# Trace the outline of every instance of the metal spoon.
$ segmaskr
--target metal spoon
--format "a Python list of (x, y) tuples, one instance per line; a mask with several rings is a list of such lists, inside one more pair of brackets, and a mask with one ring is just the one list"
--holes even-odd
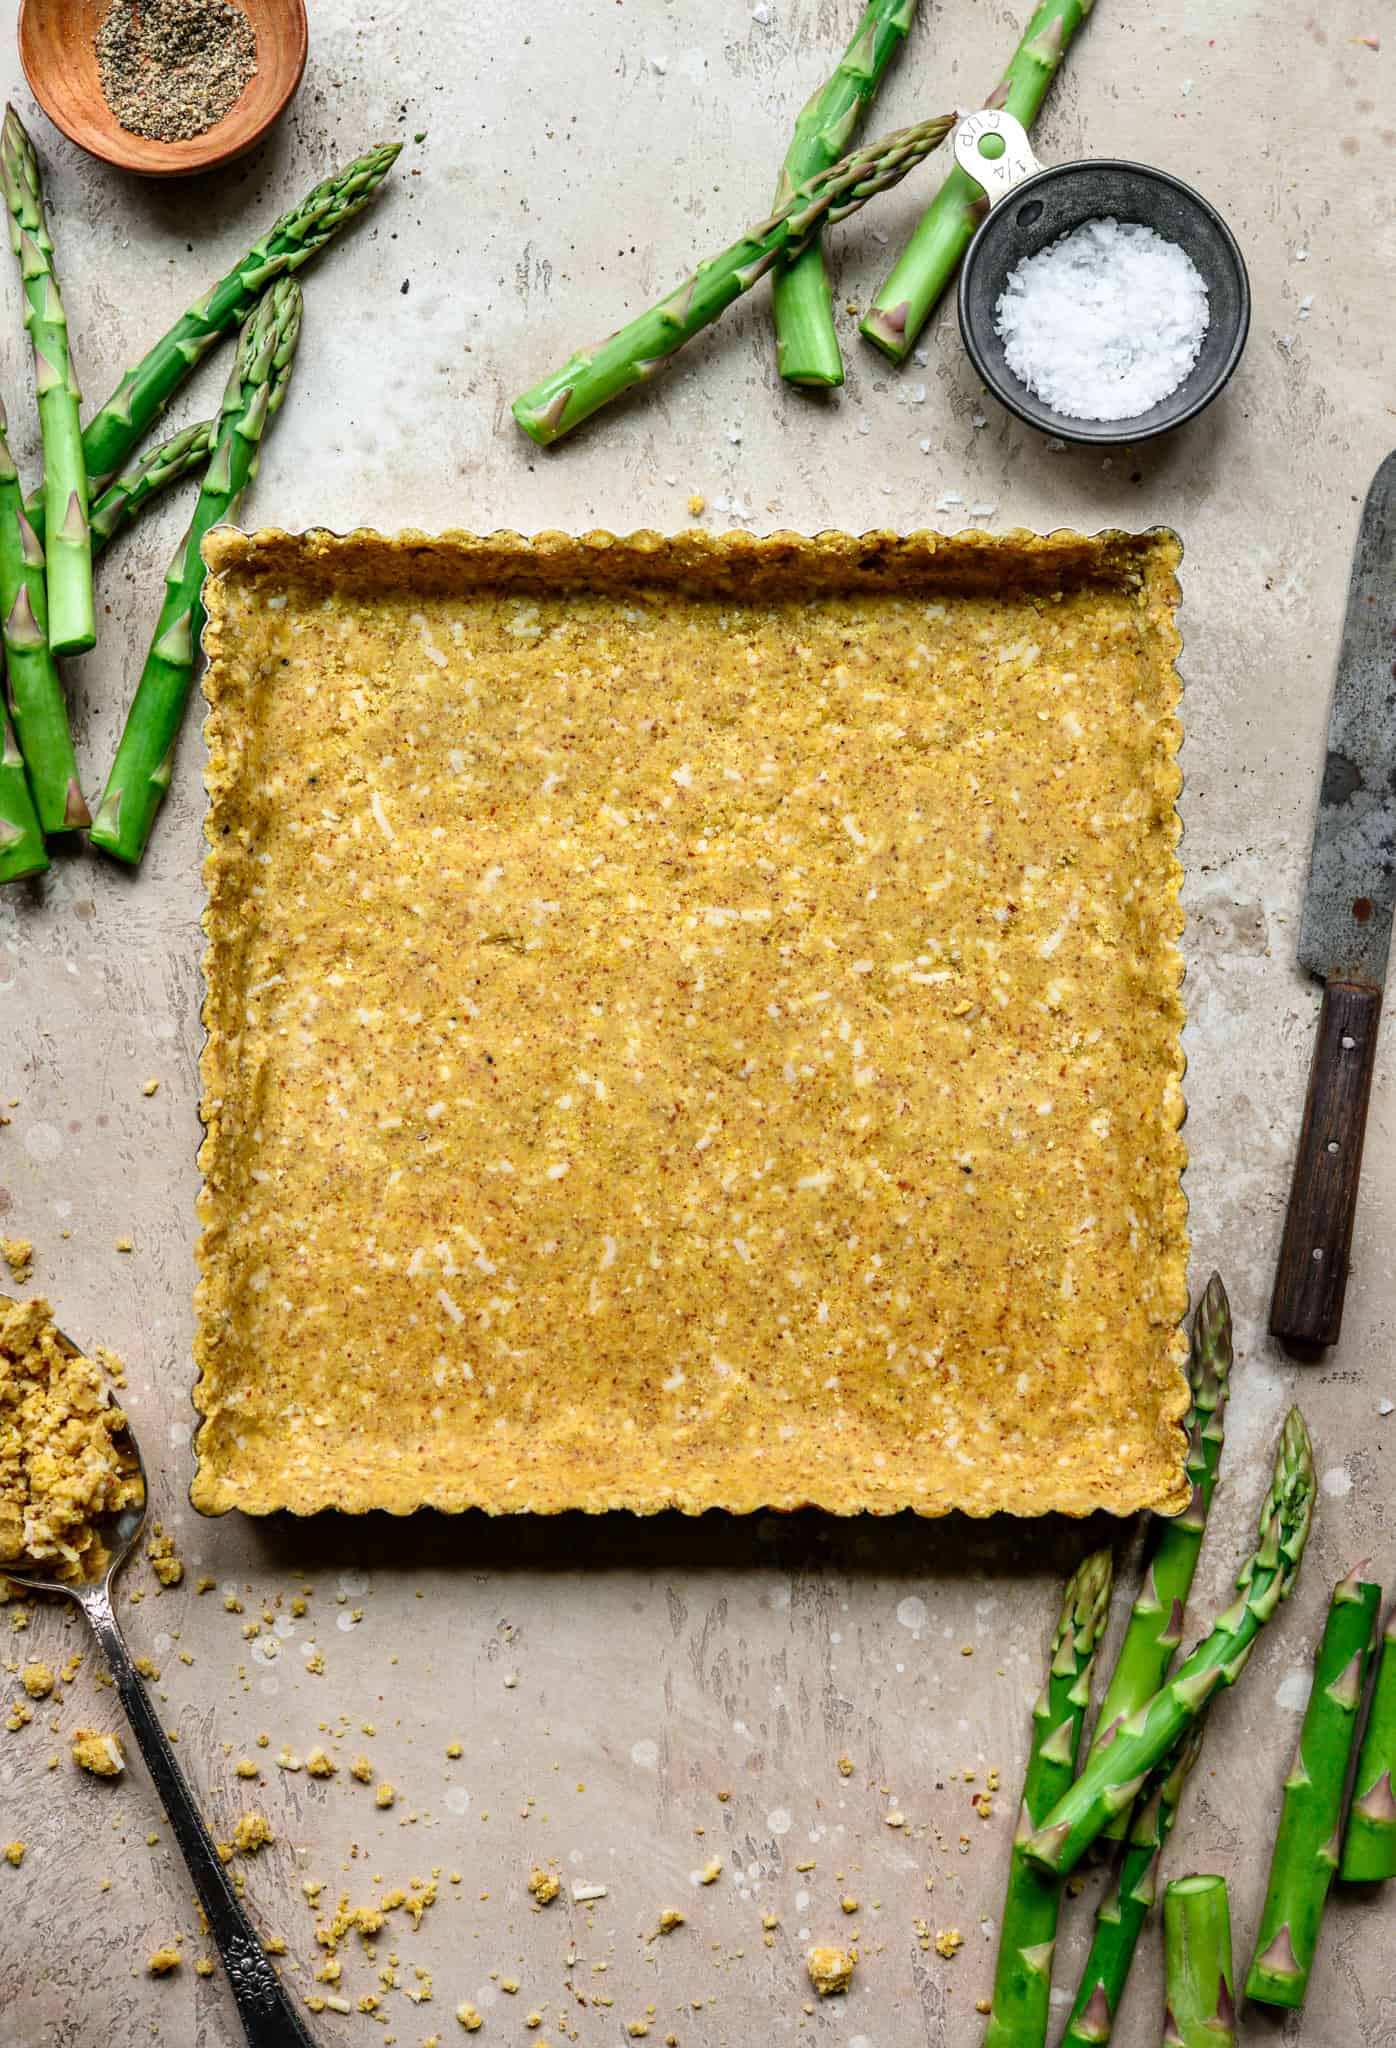
[[(112, 1598), (113, 1582), (138, 1542), (146, 1518), (148, 1487), (139, 1448), (129, 1427), (114, 1434), (113, 1441), (132, 1457), (140, 1477), (140, 1503), (101, 1520), (97, 1526), (111, 1560), (100, 1579), (67, 1583), (43, 1571), (19, 1571), (6, 1563), (3, 1576), (13, 1584), (32, 1592), (67, 1595), (82, 1610), (94, 1632), (153, 1781), (167, 1813), (231, 1984), (249, 2048), (315, 2048), (315, 2043), (277, 1975), (234, 1890), (132, 1659), (119, 1625)], [(58, 1341), (71, 1356), (82, 1355), (69, 1338), (57, 1331)]]

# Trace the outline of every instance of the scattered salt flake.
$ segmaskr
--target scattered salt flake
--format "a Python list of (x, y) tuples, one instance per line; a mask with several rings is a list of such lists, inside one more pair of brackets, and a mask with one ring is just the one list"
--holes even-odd
[(856, 423), (856, 430), (859, 435), (865, 436), (871, 432), (871, 423), (866, 415), (860, 415)]
[(751, 18), (757, 25), (766, 26), (771, 22), (771, 9), (763, 2), (752, 9)]
[(1296, 249), (1293, 260), (1297, 263), (1304, 263), (1309, 260), (1310, 250), (1306, 247)]
[(947, 492), (937, 499), (935, 509), (939, 512), (949, 512), (964, 504), (963, 496), (957, 492)]
[(588, 1903), (597, 1901), (608, 1896), (608, 1886), (591, 1883), (573, 1883), (571, 1887), (572, 1899), (577, 1903)]
[(987, 426), (987, 416), (982, 413), (977, 412), (971, 416), (971, 425), (976, 430), (980, 430)]
[(1198, 358), (1210, 320), (1206, 284), (1184, 249), (1145, 226), (1107, 216), (1086, 222), (1019, 264), (1009, 275), (995, 309), (995, 329), (1004, 342), (1007, 367), (1045, 404), (1064, 417), (1104, 421), (1135, 418), (1149, 411), (1179, 388)]
[(743, 429), (739, 424), (735, 424), (727, 429), (727, 440), (734, 445), (742, 443)]
[(923, 455), (930, 453), (931, 443), (930, 438), (922, 438), (919, 443), (919, 448)]
[(980, 503), (970, 507), (970, 518), (977, 520), (986, 520), (994, 518), (999, 508), (996, 503)]
[(913, 351), (913, 360), (916, 365), (923, 368), (928, 366), (929, 358), (927, 351), (923, 348), (918, 348)]
[(658, 55), (652, 55), (649, 60), (653, 69), (657, 74), (664, 75), (668, 68), (668, 60), (666, 56)]
[(1307, 319), (1313, 304), (1313, 295), (1309, 294), (1302, 298), (1299, 305), (1297, 317), (1301, 320)]
[(1191, 96), (1193, 89), (1193, 81), (1190, 79), (1185, 79), (1180, 84), (1179, 90), (1181, 96), (1186, 97)]
[(1378, 1404), (1378, 1413), (1382, 1416), (1387, 1416), (1396, 1411), (1396, 1404), (1386, 1397), (1382, 1397)]

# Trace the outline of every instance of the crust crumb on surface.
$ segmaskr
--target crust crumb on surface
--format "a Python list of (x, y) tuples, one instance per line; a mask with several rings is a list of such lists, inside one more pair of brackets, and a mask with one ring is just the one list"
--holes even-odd
[(235, 1824), (232, 1840), (233, 1847), (237, 1852), (248, 1855), (254, 1854), (274, 1841), (273, 1829), (265, 1816), (253, 1809), (242, 1813)]
[(560, 1893), (560, 1881), (556, 1876), (540, 1867), (535, 1867), (531, 1871), (527, 1880), (527, 1890), (541, 1907), (553, 1902)]
[(806, 1961), (810, 1981), (822, 1998), (847, 1991), (851, 1983), (856, 1963), (855, 1955), (836, 1947), (823, 1945), (811, 1948), (807, 1953)]
[(22, 1286), (27, 1284), (32, 1274), (34, 1247), (32, 1241), (18, 1237), (0, 1238), (0, 1251), (16, 1283)]
[(153, 1976), (164, 1976), (179, 1968), (182, 1960), (179, 1950), (172, 1945), (165, 1945), (153, 1952), (149, 1957), (147, 1963), (148, 1973)]
[(4, 1845), (2, 1853), (5, 1861), (14, 1868), (18, 1868), (22, 1863), (26, 1850), (26, 1844), (20, 1840), (14, 1840)]
[(19, 1303), (0, 1294), (0, 1565), (37, 1566), (68, 1582), (98, 1575), (110, 1560), (95, 1524), (102, 1518), (141, 1500), (139, 1472), (116, 1438), (125, 1425), (122, 1411), (110, 1403), (100, 1364), (109, 1356), (99, 1352), (97, 1361), (69, 1353), (59, 1339), (48, 1302), (39, 1297)]
[(208, 884), (195, 1505), (202, 1509), (756, 1510), (1169, 1512), (1185, 1505), (1182, 1187), (1175, 540), (1159, 535), (706, 537), (673, 538), (217, 536), (209, 544)]
[(79, 1727), (73, 1733), (71, 1740), (71, 1757), (75, 1766), (92, 1775), (103, 1778), (115, 1778), (123, 1772), (125, 1767), (124, 1756), (119, 1735)]
[(173, 1536), (157, 1523), (146, 1546), (146, 1554), (155, 1576), (164, 1588), (173, 1588), (183, 1581), (184, 1565), (177, 1555)]
[(32, 1661), (21, 1667), (20, 1682), (25, 1692), (32, 1700), (41, 1700), (48, 1697), (54, 1690), (55, 1678), (51, 1669), (44, 1661)]

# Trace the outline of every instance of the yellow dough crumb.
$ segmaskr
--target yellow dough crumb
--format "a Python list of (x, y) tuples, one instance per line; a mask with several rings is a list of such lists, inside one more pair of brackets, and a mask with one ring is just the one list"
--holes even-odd
[(703, 494), (695, 491), (688, 497), (688, 510), (691, 517), (699, 517), (706, 508), (706, 500)]
[(142, 1087), (142, 1092), (145, 1097), (153, 1097), (157, 1092), (160, 1084), (157, 1077), (150, 1077), (145, 1080)]
[(859, 1902), (857, 1898), (846, 1894), (840, 1901), (841, 1909), (847, 1915), (855, 1914), (859, 1909)]
[(116, 1441), (126, 1419), (110, 1401), (100, 1367), (120, 1364), (99, 1350), (95, 1360), (69, 1354), (58, 1337), (48, 1303), (40, 1297), (21, 1303), (0, 1296), (0, 1565), (30, 1563), (53, 1569), (60, 1580), (74, 1582), (100, 1573), (109, 1558), (95, 1525), (97, 1520), (142, 1499), (139, 1472), (131, 1455)]
[(837, 1768), (841, 1777), (848, 1778), (853, 1774), (855, 1767), (853, 1759), (846, 1754), (841, 1754), (837, 1760)]
[(119, 1737), (113, 1733), (106, 1733), (86, 1728), (77, 1728), (73, 1733), (71, 1747), (72, 1762), (79, 1768), (97, 1777), (115, 1778), (124, 1771), (124, 1757)]
[(686, 1918), (681, 1910), (671, 1907), (667, 1907), (661, 1910), (658, 1921), (658, 1931), (662, 1934), (671, 1933), (686, 1924)]
[(5, 1861), (13, 1867), (18, 1868), (21, 1864), (26, 1851), (26, 1845), (23, 1841), (15, 1840), (3, 1846), (3, 1854)]
[(115, 1247), (118, 1253), (131, 1253), (134, 1249), (133, 1240), (127, 1235), (116, 1238)]
[(948, 1928), (937, 1932), (934, 1944), (937, 1953), (947, 1959), (953, 1956), (963, 1944), (963, 1936), (959, 1928)]
[(527, 1883), (528, 1891), (540, 1906), (546, 1906), (557, 1898), (560, 1888), (560, 1883), (556, 1876), (536, 1866), (530, 1873)]
[(316, 1747), (311, 1750), (305, 1759), (305, 1768), (309, 1776), (321, 1779), (328, 1779), (337, 1773), (338, 1766), (323, 1748)]
[(152, 1565), (156, 1579), (165, 1587), (170, 1588), (180, 1584), (184, 1575), (184, 1566), (175, 1553), (174, 1539), (157, 1523), (146, 1547), (146, 1554)]
[(34, 1249), (32, 1242), (21, 1238), (2, 1238), (0, 1242), (0, 1250), (17, 1284), (26, 1285), (31, 1277)]
[(33, 1716), (32, 1708), (24, 1701), (16, 1701), (11, 1707), (4, 1724), (8, 1732), (17, 1733), (32, 1722)]
[(450, 1759), (457, 1760), (463, 1756), (463, 1745), (458, 1741), (451, 1741), (446, 1747), (445, 1755)]
[(394, 1805), (396, 1798), (396, 1791), (391, 1783), (384, 1781), (377, 1785), (375, 1792), (375, 1805), (381, 1809), (387, 1809)]
[(372, 1781), (373, 1773), (373, 1767), (366, 1755), (359, 1754), (352, 1759), (349, 1769), (351, 1777), (361, 1783), (367, 1784)]
[(462, 2002), (456, 2009), (456, 2017), (461, 2026), (468, 2032), (479, 2031), (483, 2024), (483, 2017), (477, 2008), (469, 2002)]
[(177, 1949), (170, 1944), (158, 1949), (148, 1957), (147, 1970), (153, 1976), (161, 1977), (169, 1974), (180, 1967), (182, 1959)]
[(699, 1873), (699, 1882), (704, 1885), (710, 1885), (716, 1882), (722, 1871), (722, 1859), (714, 1855)]
[(267, 1819), (257, 1811), (245, 1811), (235, 1824), (233, 1835), (234, 1848), (244, 1854), (255, 1854), (263, 1847), (274, 1842), (273, 1831)]
[(55, 1679), (50, 1667), (42, 1661), (32, 1661), (23, 1667), (20, 1674), (21, 1683), (25, 1691), (31, 1699), (38, 1700), (48, 1697), (54, 1689)]
[(808, 1973), (812, 1984), (821, 1998), (848, 1991), (855, 1968), (855, 1956), (834, 1946), (816, 1946), (809, 1950), (806, 1957)]
[(211, 1959), (203, 1956), (195, 1960), (194, 1969), (197, 1976), (208, 1978), (214, 1976), (214, 1965)]

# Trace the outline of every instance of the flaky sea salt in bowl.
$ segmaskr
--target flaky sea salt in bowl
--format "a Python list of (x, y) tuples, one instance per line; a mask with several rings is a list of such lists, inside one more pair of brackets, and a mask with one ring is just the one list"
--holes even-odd
[(1197, 416), (1221, 390), (1239, 362), (1249, 327), (1250, 295), (1245, 265), (1230, 229), (1207, 200), (1165, 172), (1123, 161), (1091, 160), (1053, 167), (1018, 184), (988, 215), (965, 260), (959, 284), (960, 325), (967, 350), (985, 384), (1012, 413), (1050, 435), (1086, 444), (1115, 445), (1151, 439)]

